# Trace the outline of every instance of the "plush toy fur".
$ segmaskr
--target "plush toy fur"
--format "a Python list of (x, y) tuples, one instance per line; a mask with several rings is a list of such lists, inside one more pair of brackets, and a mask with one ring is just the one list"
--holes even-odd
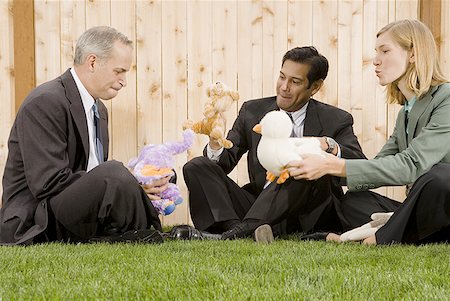
[(377, 230), (387, 223), (389, 219), (393, 214), (393, 212), (389, 212), (385, 213), (373, 213), (371, 216), (372, 221), (369, 222), (361, 226), (341, 234), (340, 239), (342, 242), (351, 241), (360, 241), (365, 239), (375, 234)]
[(191, 128), (195, 133), (207, 135), (217, 140), (221, 146), (228, 149), (233, 146), (232, 142), (225, 138), (224, 133), (225, 129), (224, 126), (224, 117), (223, 113), (230, 108), (233, 103), (239, 99), (239, 95), (237, 91), (232, 90), (223, 83), (219, 81), (207, 88), (207, 95), (209, 98), (208, 102), (205, 104), (203, 114), (204, 118), (198, 122), (194, 122), (188, 119), (184, 124), (183, 128)]
[(292, 130), (292, 121), (285, 112), (279, 111), (271, 111), (266, 114), (259, 123), (254, 127), (254, 131), (261, 134), (262, 136), (257, 149), (257, 156), (260, 163), (267, 171), (267, 180), (273, 182), (278, 177), (277, 184), (283, 184), (289, 176), (289, 172), (285, 168), (290, 161), (295, 161), (302, 160), (302, 155), (307, 154), (316, 154), (323, 155), (324, 153), (320, 147), (320, 142), (317, 138), (311, 137), (298, 138), (294, 137), (290, 137)]
[[(141, 151), (138, 157), (130, 161), (128, 166), (140, 184), (150, 184), (159, 179), (169, 176), (173, 176), (174, 174), (173, 168), (175, 163), (174, 156), (175, 155), (185, 151), (192, 146), (195, 134), (190, 130), (185, 130), (183, 133), (183, 141), (177, 142), (170, 142), (163, 144), (151, 144), (144, 147)], [(152, 204), (160, 214), (165, 215), (171, 214), (175, 209), (176, 205), (180, 204), (183, 200), (181, 197), (179, 187), (173, 183), (169, 183), (167, 189), (158, 195), (162, 198), (158, 200), (152, 200)]]

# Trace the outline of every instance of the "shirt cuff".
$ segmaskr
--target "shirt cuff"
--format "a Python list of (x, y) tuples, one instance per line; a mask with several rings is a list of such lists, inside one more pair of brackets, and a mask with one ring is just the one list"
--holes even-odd
[(341, 149), (338, 143), (337, 144), (337, 148), (338, 150), (336, 156), (339, 158), (341, 158)]
[(206, 151), (207, 149), (207, 157), (211, 160), (215, 162), (218, 162), (221, 154), (222, 154), (224, 148), (222, 146), (221, 148), (217, 150), (213, 150), (208, 143), (207, 146)]

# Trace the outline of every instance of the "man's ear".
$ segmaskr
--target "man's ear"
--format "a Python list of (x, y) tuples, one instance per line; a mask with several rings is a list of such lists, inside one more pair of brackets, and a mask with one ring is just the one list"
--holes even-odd
[(96, 55), (94, 54), (89, 54), (86, 59), (87, 65), (88, 63), (89, 70), (93, 72), (94, 70), (94, 66), (98, 59)]
[(310, 89), (312, 90), (311, 95), (312, 96), (318, 92), (322, 86), (324, 82), (324, 80), (322, 79), (318, 79), (320, 80), (316, 80), (311, 86)]

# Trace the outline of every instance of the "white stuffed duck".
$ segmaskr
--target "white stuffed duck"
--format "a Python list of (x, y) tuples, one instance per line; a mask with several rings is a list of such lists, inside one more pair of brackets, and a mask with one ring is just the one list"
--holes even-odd
[(290, 137), (293, 125), (291, 120), (285, 112), (281, 111), (271, 111), (264, 116), (260, 122), (252, 129), (256, 132), (261, 134), (262, 136), (257, 149), (257, 156), (260, 163), (267, 171), (267, 180), (273, 182), (277, 176), (279, 177), (277, 181), (278, 185), (284, 183), (289, 176), (289, 173), (285, 167), (290, 161), (295, 161), (302, 160), (302, 155), (307, 154), (316, 154), (323, 155), (324, 153), (321, 148), (319, 139), (313, 137), (303, 138)]

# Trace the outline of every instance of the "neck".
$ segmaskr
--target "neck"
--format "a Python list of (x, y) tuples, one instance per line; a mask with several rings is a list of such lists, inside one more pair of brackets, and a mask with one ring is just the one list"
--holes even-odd
[(75, 66), (74, 64), (73, 68), (81, 82), (88, 92), (94, 99), (94, 100), (98, 99), (92, 94), (92, 90), (90, 84), (91, 82), (90, 73), (85, 70), (83, 65), (81, 65)]
[(404, 78), (403, 78), (398, 82), (397, 86), (402, 94), (403, 94), (406, 99), (407, 100), (408, 100), (415, 96), (415, 95), (414, 91), (408, 88), (406, 84), (406, 82)]

